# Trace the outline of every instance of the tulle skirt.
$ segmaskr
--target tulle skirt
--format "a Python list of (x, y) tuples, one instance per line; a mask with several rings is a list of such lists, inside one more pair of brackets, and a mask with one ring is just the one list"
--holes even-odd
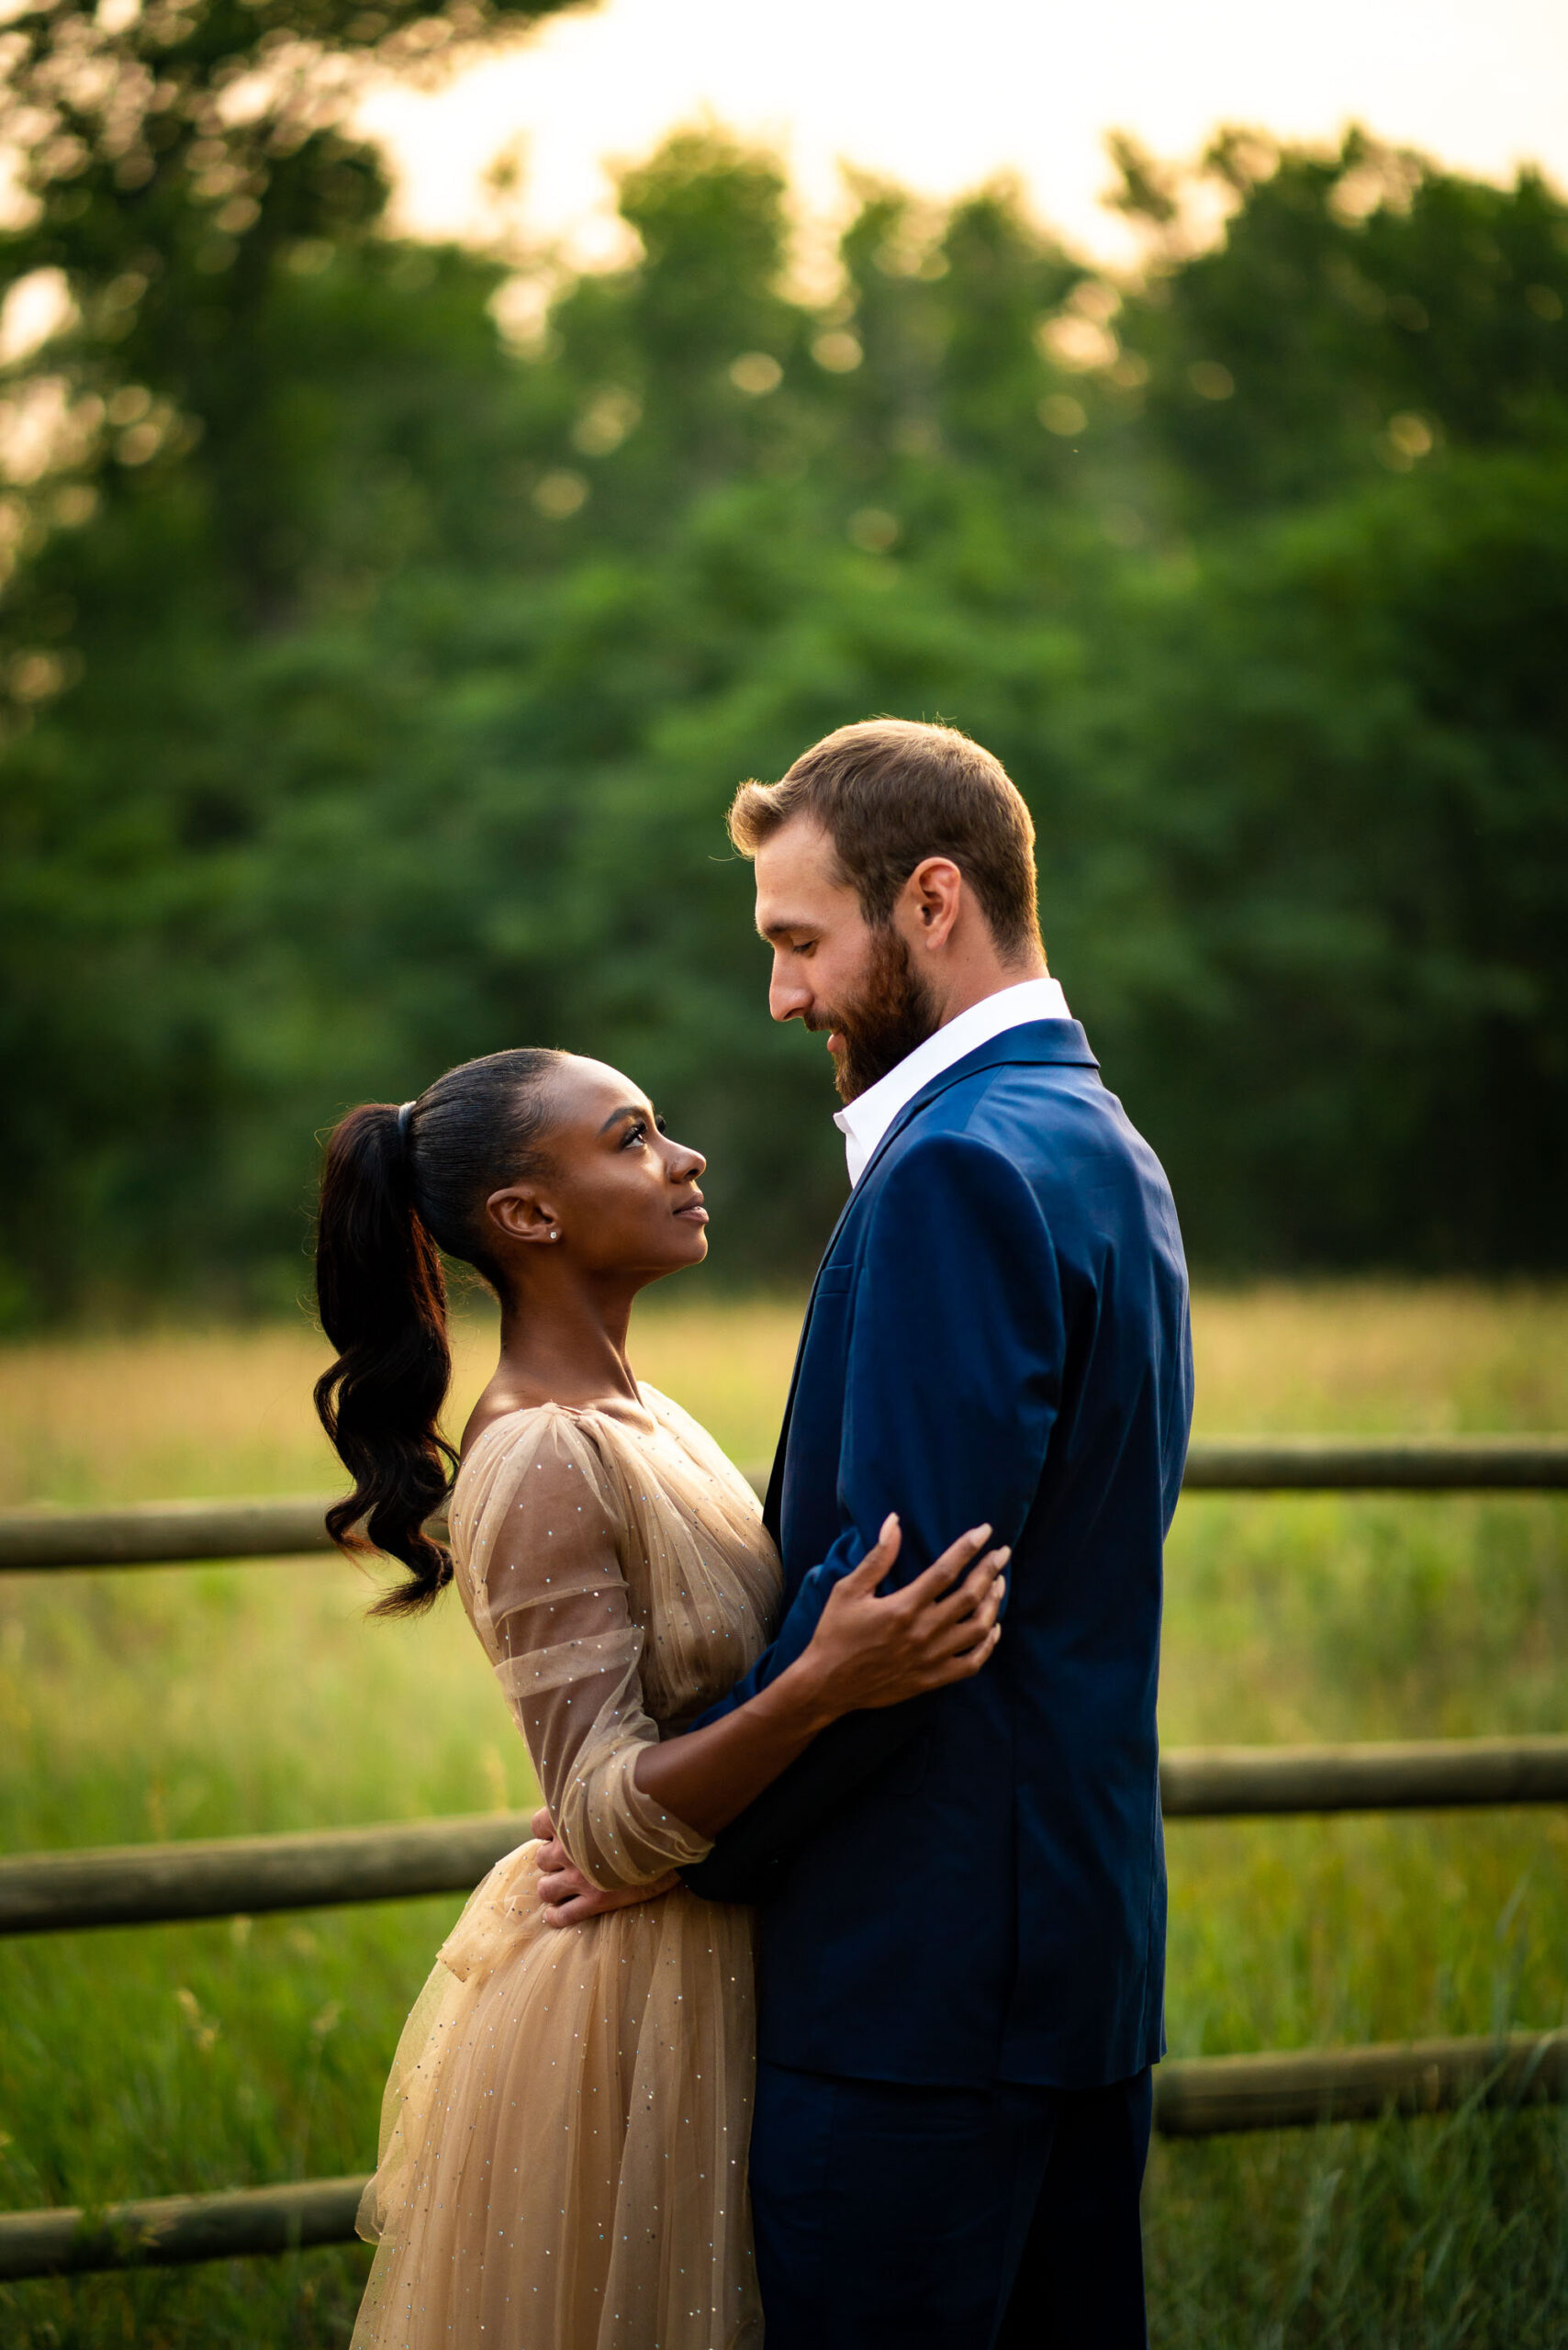
[(563, 1930), (547, 1927), (536, 1891), (538, 1844), (529, 1843), (498, 1863), (470, 1899), (403, 2031), (384, 2102), (379, 2165), (360, 2210), (359, 2232), (378, 2247), (353, 2337), (359, 2350), (760, 2350), (762, 2326), (754, 2273), (745, 2173), (756, 2063), (751, 1911), (701, 1902), (682, 1889)]

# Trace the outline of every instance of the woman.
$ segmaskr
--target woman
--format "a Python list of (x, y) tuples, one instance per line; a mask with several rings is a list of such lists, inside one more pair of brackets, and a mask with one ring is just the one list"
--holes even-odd
[[(553, 1932), (538, 1897), (539, 1843), (526, 1844), (494, 1868), (469, 1903), (405, 2030), (384, 2106), (380, 2164), (361, 2211), (361, 2232), (379, 2244), (354, 2344), (499, 2344), (505, 2350), (748, 2350), (761, 2342), (745, 2179), (754, 2057), (749, 1911), (701, 1902), (675, 1875), (840, 1714), (894, 1703), (978, 1672), (996, 1642), (1005, 1552), (978, 1557), (990, 1528), (972, 1529), (902, 1594), (876, 1596), (899, 1549), (897, 1519), (834, 1595), (805, 1651), (761, 1694), (708, 1728), (687, 1727), (747, 1669), (776, 1629), (780, 1570), (750, 1488), (695, 1422), (633, 1375), (625, 1348), (636, 1292), (707, 1254), (701, 1156), (673, 1142), (639, 1091), (601, 1063), (519, 1049), (458, 1067), (402, 1109), (373, 1104), (349, 1113), (328, 1144), (317, 1250), (320, 1318), (339, 1357), (317, 1386), (318, 1410), (355, 1485), (327, 1523), (343, 1547), (389, 1551), (410, 1572), (375, 1612), (417, 1612), (453, 1577), (526, 1740), (560, 1846), (592, 1885), (627, 1898), (590, 1922)], [(502, 1301), (500, 1360), (465, 1429), (450, 1509), (452, 1559), (423, 1528), (447, 1492), (452, 1452), (437, 1430), (450, 1367), (440, 1250), (476, 1268)]]

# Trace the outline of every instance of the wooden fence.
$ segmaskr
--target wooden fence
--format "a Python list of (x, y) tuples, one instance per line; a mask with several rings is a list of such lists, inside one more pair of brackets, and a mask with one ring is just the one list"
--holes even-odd
[[(66, 1510), (44, 1507), (0, 1512), (0, 1569), (39, 1570), (280, 1559), (331, 1550), (322, 1518), (333, 1494), (297, 1497), (152, 1503), (106, 1510)], [(1493, 1438), (1466, 1439), (1194, 1441), (1183, 1480), (1183, 1492), (1346, 1491), (1428, 1492), (1568, 1489), (1568, 1438)], [(762, 1489), (767, 1472), (753, 1472), (753, 1483)]]
[[(529, 1833), (527, 1814), (486, 1815), (337, 1830), (22, 1855), (0, 1861), (0, 1935), (73, 1930), (464, 1892)], [(1195, 2135), (1450, 2110), (1459, 2106), (1568, 2102), (1568, 2031), (1546, 2033), (1166, 2062), (1156, 2074), (1156, 2127), (1168, 2135)], [(1568, 1803), (1568, 1736), (1285, 1748), (1176, 1749), (1161, 1758), (1161, 1794), (1166, 1818), (1228, 1818)], [(206, 2195), (144, 2199), (90, 2212), (71, 2209), (0, 2214), (0, 2279), (286, 2251), (352, 2239), (363, 2177)], [(330, 1548), (322, 1525), (324, 1496), (152, 1505), (110, 1511), (27, 1510), (0, 1513), (0, 1570), (39, 1571), (287, 1558)], [(1568, 1438), (1495, 1438), (1366, 1443), (1318, 1439), (1193, 1445), (1184, 1483), (1186, 1491), (1535, 1491), (1568, 1489)]]
[[(468, 1892), (491, 1865), (529, 1836), (529, 1813), (495, 1813), (342, 1830), (69, 1851), (0, 1859), (0, 1936), (178, 1921)], [(1173, 1749), (1161, 1758), (1161, 1801), (1167, 1819), (1568, 1804), (1568, 1737), (1281, 1748)]]

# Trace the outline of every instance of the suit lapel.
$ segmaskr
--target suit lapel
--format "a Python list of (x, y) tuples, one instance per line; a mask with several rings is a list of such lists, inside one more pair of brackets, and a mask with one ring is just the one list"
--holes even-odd
[(867, 1163), (827, 1246), (829, 1254), (849, 1209), (864, 1190), (868, 1176), (890, 1145), (922, 1110), (946, 1091), (983, 1069), (1007, 1065), (1071, 1065), (1099, 1068), (1080, 1022), (1057, 1020), (1030, 1022), (1004, 1031), (928, 1080), (894, 1117)]
[(841, 1210), (819, 1264), (803, 1318), (782, 1423), (764, 1502), (764, 1526), (782, 1552), (780, 1516), (784, 1472), (790, 1426), (806, 1342), (821, 1277), (848, 1216), (864, 1192), (867, 1179), (893, 1140), (929, 1102), (981, 1068), (1012, 1064), (1062, 1064), (1098, 1068), (1081, 1022), (1057, 1020), (1026, 1023), (1001, 1033), (928, 1080), (893, 1118)]
[(765, 1528), (782, 1556), (781, 1524), (782, 1490), (790, 1429), (810, 1324), (822, 1273), (854, 1195), (842, 1211), (819, 1264), (801, 1325), (786, 1404), (764, 1502), (763, 1519)]

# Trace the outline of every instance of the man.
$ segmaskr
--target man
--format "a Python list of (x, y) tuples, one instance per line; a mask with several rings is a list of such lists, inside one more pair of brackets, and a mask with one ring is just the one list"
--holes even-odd
[(812, 1289), (766, 1512), (785, 1566), (786, 1629), (725, 1703), (739, 1703), (800, 1653), (833, 1582), (863, 1557), (890, 1507), (902, 1518), (899, 1579), (919, 1572), (962, 1528), (984, 1521), (1014, 1550), (1003, 1639), (980, 1676), (907, 1707), (839, 1722), (686, 1874), (700, 1894), (759, 1902), (759, 2063), (751, 2188), (768, 2350), (1131, 2348), (1146, 2343), (1138, 2207), (1162, 2018), (1165, 1886), (1155, 1726), (1163, 1541), (1181, 1484), (1193, 1400), (1186, 1278), (1175, 1211), (1161, 1169), (1113, 1097), (1045, 959), (1036, 917), (1032, 822), (999, 762), (952, 729), (881, 720), (841, 729), (803, 755), (778, 784), (743, 786), (730, 812), (731, 838), (755, 866), (757, 928), (773, 951), (770, 1013), (827, 1034), (853, 1189)]

